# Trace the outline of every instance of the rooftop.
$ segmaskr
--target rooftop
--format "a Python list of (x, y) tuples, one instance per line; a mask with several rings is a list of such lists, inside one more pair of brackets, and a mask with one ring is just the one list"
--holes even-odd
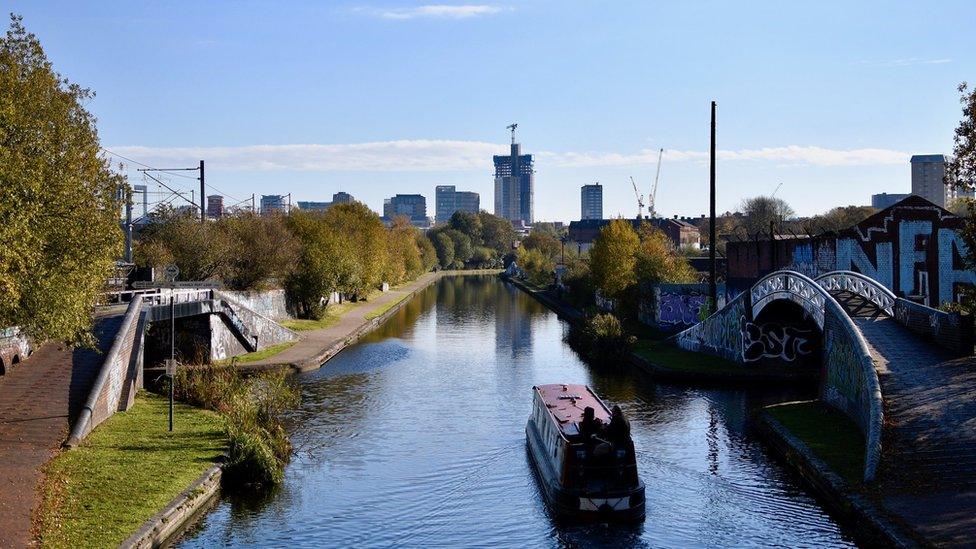
[(563, 434), (567, 437), (577, 435), (579, 431), (577, 425), (582, 421), (584, 408), (588, 406), (594, 409), (595, 417), (608, 424), (611, 416), (605, 405), (592, 391), (588, 386), (575, 384), (550, 384), (533, 387), (539, 393), (550, 412), (556, 419)]

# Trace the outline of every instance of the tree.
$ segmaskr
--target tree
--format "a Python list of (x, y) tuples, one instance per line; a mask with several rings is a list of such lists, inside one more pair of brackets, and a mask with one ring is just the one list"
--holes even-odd
[(499, 257), (504, 256), (511, 251), (516, 238), (516, 233), (510, 221), (500, 217), (484, 212), (480, 212), (478, 216), (481, 222), (482, 232), (482, 245), (492, 248), (498, 253)]
[(615, 219), (602, 228), (590, 251), (590, 268), (596, 287), (605, 298), (618, 299), (636, 283), (635, 269), (636, 263), (635, 255), (639, 245), (639, 239), (630, 222), (622, 219)]
[[(976, 187), (976, 89), (970, 90), (965, 82), (958, 86), (963, 116), (955, 131), (953, 156), (946, 166), (945, 182), (963, 189), (972, 190)], [(976, 202), (970, 200), (967, 205), (968, 213), (962, 236), (968, 250), (965, 260), (969, 269), (976, 269)], [(963, 306), (966, 310), (971, 311), (976, 307), (976, 297), (971, 290), (965, 293)]]
[(94, 98), (93, 92), (70, 82), (54, 70), (37, 38), (24, 28), (21, 17), (12, 15), (9, 29), (0, 42), (0, 243), (0, 326), (17, 325), (36, 340), (59, 339), (90, 343), (91, 309), (103, 288), (115, 260), (122, 252), (122, 235), (119, 225), (120, 206), (115, 191), (125, 184), (125, 178), (113, 172), (108, 161), (101, 156), (95, 118), (82, 106)]
[(423, 272), (428, 272), (438, 265), (438, 256), (433, 244), (429, 238), (418, 231), (415, 234), (416, 240), (420, 253), (423, 270)]
[(471, 240), (473, 246), (481, 246), (483, 241), (482, 232), (482, 221), (478, 214), (469, 212), (456, 211), (452, 216), (448, 224), (449, 228), (454, 229), (468, 236)]
[(807, 224), (810, 228), (818, 232), (827, 231), (837, 232), (848, 228), (862, 221), (878, 211), (870, 206), (863, 206), (849, 205), (851, 206), (836, 207), (821, 215), (815, 216), (810, 219)]
[(647, 223), (641, 225), (640, 243), (636, 252), (635, 271), (637, 282), (642, 284), (665, 283), (694, 283), (697, 279), (697, 274), (688, 261), (684, 256), (676, 252), (671, 241), (666, 234)]
[(437, 255), (438, 261), (442, 268), (449, 269), (453, 264), (455, 259), (454, 252), (454, 242), (451, 237), (443, 232), (439, 232), (434, 236), (433, 244)]
[(389, 259), (385, 279), (392, 284), (398, 284), (417, 276), (422, 272), (422, 264), (420, 251), (417, 244), (416, 233), (417, 229), (411, 225), (409, 218), (405, 216), (398, 216), (394, 219), (387, 238)]
[(560, 255), (560, 251), (562, 247), (561, 243), (553, 232), (538, 230), (534, 226), (532, 231), (521, 243), (521, 247), (532, 250), (537, 250), (542, 254), (551, 260), (555, 261)]
[(286, 280), (286, 290), (300, 317), (316, 319), (320, 318), (326, 309), (321, 305), (322, 299), (328, 297), (332, 292), (348, 286), (356, 270), (356, 259), (347, 244), (342, 241), (342, 235), (332, 229), (321, 214), (299, 211), (289, 215), (287, 221), (289, 228), (300, 243), (299, 259)]
[(467, 261), (471, 259), (473, 252), (472, 239), (467, 235), (457, 230), (450, 229), (440, 233), (449, 236), (453, 242), (454, 254), (454, 260), (451, 266), (455, 269), (463, 269)]
[(180, 270), (180, 278), (184, 280), (206, 280), (215, 278), (226, 271), (231, 246), (228, 233), (215, 223), (201, 223), (195, 215), (180, 212), (171, 208), (163, 208), (151, 214), (151, 221), (144, 230), (134, 250), (137, 263), (159, 269), (170, 263), (176, 264)]
[[(283, 215), (258, 215), (252, 212), (245, 212), (223, 218), (210, 224), (226, 234), (228, 248), (226, 258), (220, 276), (229, 288), (237, 290), (257, 290), (265, 288), (276, 283), (282, 283), (294, 267), (298, 254), (298, 242), (287, 226)], [(201, 225), (194, 218), (194, 225)]]
[(372, 290), (378, 288), (386, 271), (388, 256), (386, 241), (386, 229), (378, 215), (360, 202), (353, 202), (333, 205), (322, 216), (327, 225), (341, 237), (341, 241), (349, 253), (355, 258), (353, 272), (349, 277), (338, 290), (357, 298), (366, 298)]
[(541, 287), (547, 286), (553, 282), (553, 273), (555, 266), (554, 261), (542, 253), (538, 250), (525, 248), (518, 248), (517, 255), (517, 264), (527, 275), (529, 282)]
[(750, 236), (759, 233), (768, 233), (771, 223), (779, 224), (794, 215), (794, 211), (784, 200), (768, 196), (759, 196), (746, 199), (742, 202), (741, 208), (745, 216), (744, 225)]

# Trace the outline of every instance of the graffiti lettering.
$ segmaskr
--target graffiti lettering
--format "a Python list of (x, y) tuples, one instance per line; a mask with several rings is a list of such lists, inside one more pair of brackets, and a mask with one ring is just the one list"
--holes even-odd
[(696, 324), (699, 320), (699, 310), (706, 301), (706, 296), (699, 294), (662, 294), (660, 297), (660, 303), (659, 322), (663, 324), (676, 324), (691, 325)]
[(811, 340), (815, 335), (814, 330), (805, 330), (790, 326), (783, 326), (772, 323), (758, 324), (747, 322), (743, 319), (742, 334), (743, 358), (745, 362), (757, 361), (763, 358), (777, 358), (791, 363), (800, 357), (812, 354)]

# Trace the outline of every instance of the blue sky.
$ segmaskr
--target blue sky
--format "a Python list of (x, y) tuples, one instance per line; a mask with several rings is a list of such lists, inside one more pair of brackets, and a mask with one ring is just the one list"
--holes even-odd
[[(800, 214), (814, 214), (838, 205), (868, 203), (872, 192), (908, 192), (911, 153), (951, 153), (952, 133), (961, 116), (956, 84), (976, 80), (975, 2), (766, 3), (754, 2), (488, 2), (450, 3), (370, 2), (50, 2), (14, 0), (7, 10), (22, 14), (61, 74), (98, 92), (89, 107), (98, 117), (103, 146), (145, 164), (168, 167), (207, 162), (207, 182), (231, 197), (292, 193), (293, 200), (326, 200), (341, 188), (379, 211), (384, 197), (399, 193), (424, 193), (433, 216), (433, 187), (446, 183), (482, 193), (482, 208), (492, 211), (492, 154), (507, 150), (507, 124), (517, 122), (524, 151), (537, 154), (536, 218), (567, 221), (579, 218), (579, 186), (597, 180), (604, 185), (605, 215), (634, 215), (637, 209), (628, 177), (633, 175), (645, 194), (653, 178), (658, 148), (665, 148), (657, 208), (662, 214), (698, 215), (707, 211), (709, 101), (718, 101), (718, 207), (733, 211), (743, 198), (777, 191)], [(190, 189), (193, 181), (174, 177), (169, 182)]]

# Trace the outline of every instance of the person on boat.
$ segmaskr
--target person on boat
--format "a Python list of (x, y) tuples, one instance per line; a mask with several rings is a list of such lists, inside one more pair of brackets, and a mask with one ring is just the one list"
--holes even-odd
[(611, 419), (607, 430), (610, 440), (614, 443), (625, 443), (630, 440), (630, 427), (629, 422), (625, 417), (619, 405), (614, 405), (612, 412)]
[(595, 417), (595, 411), (592, 407), (586, 406), (583, 411), (583, 418), (580, 424), (579, 429), (584, 441), (589, 441), (592, 436), (600, 432), (602, 425)]

